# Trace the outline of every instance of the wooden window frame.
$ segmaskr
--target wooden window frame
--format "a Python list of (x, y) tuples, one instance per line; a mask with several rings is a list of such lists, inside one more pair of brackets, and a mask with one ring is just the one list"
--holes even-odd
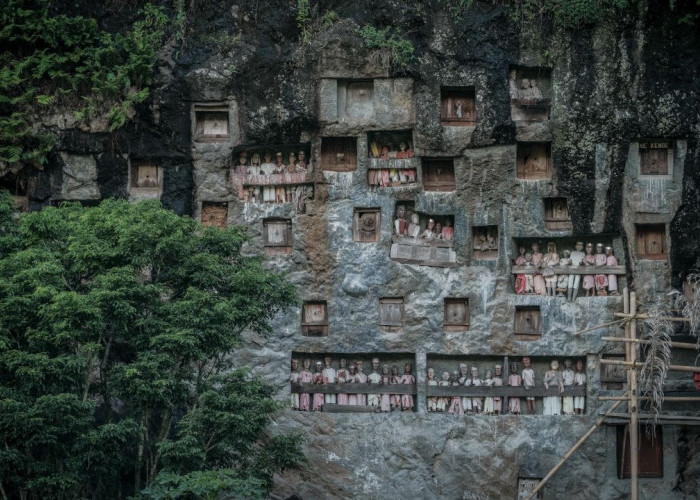
[[(469, 298), (449, 297), (444, 299), (444, 314), (443, 323), (445, 331), (452, 332), (468, 331), (469, 329), (470, 319)], [(454, 306), (456, 305), (462, 305), (465, 309), (465, 317), (463, 322), (456, 321), (452, 321), (449, 314), (449, 310), (450, 306)]]
[[(518, 179), (533, 180), (547, 180), (552, 178), (552, 165), (551, 142), (518, 142), (516, 146), (516, 176)], [(526, 169), (525, 155), (528, 148), (531, 151), (542, 148), (546, 158), (546, 172), (542, 173), (529, 173)]]
[[(644, 425), (639, 425), (638, 478), (663, 478), (663, 433), (662, 426), (657, 424), (654, 437), (648, 436)], [(619, 479), (627, 479), (631, 477), (630, 468), (630, 454), (628, 425), (618, 425), (616, 428), (617, 439), (616, 440), (616, 451), (617, 475)]]
[[(543, 198), (545, 229), (552, 231), (567, 231), (573, 228), (569, 207), (568, 199), (564, 197), (547, 197), (549, 198)], [(569, 216), (568, 219), (558, 218), (554, 218), (554, 204), (563, 201), (566, 205), (566, 209)]]
[[(635, 227), (637, 247), (637, 252), (639, 260), (666, 260), (668, 256), (668, 251), (666, 237), (666, 226), (663, 222), (659, 224), (636, 224)], [(661, 240), (662, 248), (662, 252), (651, 254), (646, 252), (646, 240), (650, 235), (655, 233), (662, 235)]]
[[(366, 243), (375, 243), (380, 240), (381, 226), (381, 208), (373, 207), (369, 207), (367, 208), (355, 208), (353, 216), (353, 239), (355, 242)], [(375, 234), (374, 239), (364, 239), (362, 235), (363, 232), (360, 226), (360, 222), (364, 214), (373, 214), (374, 216)]]
[[(640, 177), (655, 178), (668, 178), (672, 177), (674, 146), (674, 142), (665, 140), (644, 140), (639, 142), (639, 173)], [(649, 169), (649, 165), (647, 160), (653, 151), (663, 151), (665, 172), (654, 172)], [(662, 147), (650, 147), (652, 146), (664, 146)]]
[[(200, 217), (201, 224), (205, 226), (211, 226), (220, 227), (224, 228), (228, 226), (228, 202), (202, 201)], [(225, 208), (225, 213), (226, 215), (225, 222), (223, 227), (216, 224), (209, 223), (208, 221), (204, 221), (203, 216), (204, 218), (205, 207), (210, 207), (208, 206), (215, 207), (221, 207)]]
[[(405, 306), (403, 297), (384, 297), (379, 300), (379, 309), (378, 320), (380, 331), (387, 333), (403, 333), (404, 322)], [(384, 306), (388, 304), (399, 304), (400, 316), (400, 321), (392, 323), (383, 320), (383, 315), (382, 311)]]
[[(131, 171), (130, 188), (133, 190), (162, 190), (163, 186), (163, 168), (160, 161), (154, 160), (153, 161), (147, 160), (139, 159), (131, 161)], [(138, 178), (139, 170), (144, 167), (151, 167), (156, 168), (158, 183), (155, 187), (138, 187)]]
[[(527, 306), (516, 306), (514, 313), (514, 335), (516, 340), (525, 341), (536, 341), (541, 339), (542, 335), (542, 323), (541, 310), (540, 306)], [(529, 333), (518, 331), (518, 324), (519, 316), (526, 312), (530, 312), (528, 313), (537, 312), (537, 328), (535, 333)]]
[[(472, 226), (472, 254), (475, 259), (480, 260), (498, 260), (499, 236), (499, 229), (497, 225), (488, 225), (486, 226)], [(479, 232), (484, 231), (488, 234), (488, 229), (495, 229), (496, 233), (496, 250), (477, 250), (475, 247), (477, 229)]]
[[(357, 137), (321, 137), (321, 167), (323, 171), (344, 172), (356, 171), (357, 167)], [(337, 156), (339, 148), (343, 150), (343, 154), (348, 156), (348, 160), (346, 163), (338, 165)]]
[[(618, 365), (613, 365), (601, 364), (601, 368), (600, 381), (602, 390), (622, 390), (626, 389), (627, 385), (626, 370)], [(625, 358), (625, 354), (604, 354), (601, 359), (624, 360)], [(616, 369), (623, 373), (622, 377), (617, 378), (609, 376), (609, 372)], [(610, 384), (619, 385), (619, 387), (609, 387)]]
[[(263, 242), (266, 254), (271, 255), (288, 254), (292, 252), (293, 248), (292, 220), (287, 218), (265, 218), (263, 221)], [(281, 243), (271, 243), (269, 237), (269, 228), (270, 224), (284, 224), (287, 230), (284, 241)]]
[[(452, 192), (456, 190), (456, 179), (454, 162), (454, 158), (423, 158), (421, 163), (423, 186), (424, 191), (445, 192)], [(448, 173), (451, 172), (451, 180), (445, 181), (427, 181), (429, 171), (438, 168), (446, 168)]]
[[(524, 498), (529, 498), (529, 495), (536, 486), (541, 480), (543, 478), (528, 477), (524, 477), (520, 476), (522, 477), (518, 477), (518, 481), (516, 491), (516, 500), (520, 500)], [(521, 487), (521, 482), (525, 481), (535, 484), (531, 484), (531, 488), (529, 488), (524, 492), (528, 494), (525, 496), (521, 495), (522, 492)], [(542, 499), (542, 489), (533, 497), (536, 499)]]
[[(304, 302), (302, 306), (302, 334), (305, 336), (319, 337), (328, 335), (328, 328), (329, 324), (328, 315), (328, 309), (327, 302), (322, 300), (310, 300)], [(319, 321), (314, 321), (307, 318), (307, 306), (318, 306), (323, 306), (323, 319)]]
[[(442, 126), (475, 126), (477, 122), (476, 97), (476, 88), (473, 86), (466, 86), (462, 87), (441, 87), (440, 92), (440, 118)], [(473, 113), (471, 117), (463, 117), (461, 118), (450, 116), (453, 103), (457, 99), (471, 101), (473, 109)]]
[[(195, 142), (225, 142), (231, 139), (231, 119), (228, 105), (217, 103), (218, 104), (195, 104), (193, 110), (193, 118), (194, 122), (192, 130), (192, 135)], [(227, 134), (206, 134), (197, 132), (199, 123), (205, 121), (208, 114), (216, 114), (220, 115), (222, 120), (225, 116)]]

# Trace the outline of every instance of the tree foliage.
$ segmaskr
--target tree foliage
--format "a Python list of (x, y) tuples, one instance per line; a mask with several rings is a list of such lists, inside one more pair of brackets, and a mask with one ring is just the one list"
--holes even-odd
[(157, 51), (163, 44), (168, 19), (161, 9), (148, 4), (139, 12), (136, 21), (128, 32), (112, 34), (101, 29), (95, 20), (80, 16), (50, 15), (50, 0), (4, 0), (0, 15), (0, 138), (0, 166), (22, 162), (42, 164), (53, 145), (52, 133), (38, 128), (35, 118), (52, 110), (55, 105), (74, 112), (76, 118), (81, 120), (104, 114), (108, 118), (110, 132), (124, 125), (133, 112), (133, 106), (147, 99)]
[(265, 333), (274, 314), (296, 301), (293, 288), (278, 275), (265, 270), (260, 259), (240, 255), (245, 236), (241, 228), (203, 228), (199, 223), (162, 209), (157, 202), (106, 201), (92, 209), (72, 203), (19, 217), (9, 208), (13, 199), (5, 194), (0, 200), (0, 440), (0, 487), (9, 497), (38, 498), (119, 498), (134, 494), (151, 498), (214, 498), (223, 491), (249, 497), (264, 495), (274, 472), (295, 466), (301, 459), (298, 436), (267, 436), (265, 429), (279, 405), (272, 398), (272, 389), (233, 365), (228, 354), (241, 343), (241, 332), (248, 327)]

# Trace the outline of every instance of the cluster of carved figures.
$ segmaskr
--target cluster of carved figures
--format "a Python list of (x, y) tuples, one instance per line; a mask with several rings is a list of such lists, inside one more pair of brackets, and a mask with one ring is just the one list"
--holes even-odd
[(414, 406), (414, 394), (368, 393), (361, 384), (392, 385), (408, 384), (412, 386), (416, 381), (412, 371), (411, 363), (405, 363), (403, 375), (399, 374), (399, 366), (382, 365), (380, 373), (380, 363), (378, 358), (371, 359), (371, 373), (365, 374), (362, 360), (348, 362), (344, 357), (340, 359), (338, 368), (333, 368), (332, 356), (325, 356), (324, 362), (316, 361), (314, 373), (311, 369), (311, 359), (303, 359), (303, 367), (299, 372), (299, 360), (292, 358), (290, 380), (291, 384), (299, 384), (303, 390), (303, 385), (327, 385), (331, 384), (348, 385), (347, 391), (332, 393), (292, 393), (291, 398), (292, 409), (303, 411), (323, 411), (324, 404), (374, 407), (377, 412), (403, 411), (412, 410)]
[(244, 151), (239, 154), (238, 162), (235, 168), (235, 174), (258, 175), (267, 175), (293, 173), (307, 173), (306, 153), (300, 150), (297, 156), (293, 151), (286, 160), (281, 152), (277, 152), (275, 156), (275, 163), (272, 159), (272, 153), (268, 152), (263, 155), (264, 160), (261, 164), (261, 157), (259, 153), (254, 153), (249, 161), (247, 152)]
[[(505, 382), (502, 377), (502, 366), (498, 365), (486, 370), (484, 379), (480, 378), (478, 367), (472, 366), (469, 370), (466, 363), (459, 363), (459, 369), (451, 374), (447, 371), (443, 372), (440, 380), (436, 380), (434, 368), (427, 368), (427, 386), (457, 387), (461, 386), (472, 387), (500, 387), (504, 386), (519, 387), (529, 390), (535, 387), (536, 377), (529, 357), (522, 357), (523, 369), (520, 373), (518, 363), (513, 361), (510, 365), (510, 374)], [(439, 397), (429, 396), (427, 400), (428, 412), (446, 412), (451, 414), (462, 415), (466, 413), (482, 413), (488, 415), (498, 415), (504, 413), (504, 398), (495, 396), (477, 397), (465, 397), (453, 395), (449, 397)], [(586, 385), (586, 378), (581, 360), (577, 360), (575, 373), (570, 359), (564, 359), (564, 370), (559, 370), (559, 361), (553, 360), (543, 378), (544, 388), (557, 387), (561, 393), (568, 387)], [(543, 396), (543, 415), (582, 414), (585, 409), (585, 396)], [(516, 415), (521, 414), (521, 399), (517, 397), (508, 397), (507, 412)], [(535, 397), (525, 397), (528, 414), (535, 414)]]
[[(522, 266), (526, 269), (531, 269), (532, 273), (517, 274), (515, 281), (515, 293), (520, 294), (531, 294), (567, 297), (569, 301), (575, 300), (578, 294), (581, 274), (567, 274), (560, 269), (577, 268), (581, 266), (618, 266), (618, 261), (611, 247), (605, 247), (599, 242), (595, 247), (595, 254), (593, 244), (588, 242), (585, 246), (585, 254), (583, 242), (577, 242), (573, 251), (565, 250), (560, 258), (555, 242), (549, 242), (546, 255), (541, 252), (538, 243), (532, 243), (531, 252), (526, 252), (525, 247), (519, 247), (519, 256), (512, 262), (516, 266)], [(619, 295), (616, 274), (583, 274), (583, 288), (586, 293), (586, 297), (593, 296)], [(559, 267), (559, 272), (555, 272), (555, 267)]]
[[(410, 142), (401, 142), (397, 149), (391, 144), (381, 145), (374, 141), (370, 143), (370, 158), (385, 160), (394, 160), (390, 163), (385, 164), (380, 164), (380, 166), (387, 166), (391, 168), (371, 168), (368, 171), (368, 183), (371, 191), (380, 187), (399, 186), (405, 184), (414, 184), (417, 179), (417, 171), (410, 162), (397, 160), (409, 160), (414, 157), (414, 152)], [(369, 166), (374, 167), (374, 163)]]
[(403, 206), (397, 207), (397, 214), (394, 223), (395, 233), (400, 236), (430, 241), (431, 240), (441, 240), (452, 241), (454, 236), (454, 230), (450, 218), (445, 218), (444, 223), (440, 222), (439, 218), (429, 218), (424, 228), (420, 225), (420, 216), (416, 212), (411, 213)]

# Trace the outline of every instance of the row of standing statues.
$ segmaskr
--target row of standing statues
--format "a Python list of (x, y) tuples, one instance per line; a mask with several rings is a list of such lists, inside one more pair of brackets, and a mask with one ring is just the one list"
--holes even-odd
[(299, 360), (292, 358), (290, 382), (294, 384), (312, 384), (316, 385), (339, 384), (348, 385), (347, 392), (334, 394), (314, 393), (293, 393), (291, 397), (291, 404), (293, 409), (303, 411), (322, 411), (325, 404), (375, 407), (376, 411), (383, 412), (412, 410), (414, 406), (414, 398), (412, 394), (393, 394), (389, 393), (373, 394), (352, 391), (352, 384), (370, 384), (391, 385), (406, 384), (413, 385), (416, 381), (412, 371), (411, 363), (405, 363), (403, 374), (399, 374), (398, 366), (383, 365), (380, 373), (380, 363), (378, 358), (371, 359), (372, 371), (365, 375), (362, 361), (353, 361), (348, 364), (347, 359), (341, 357), (338, 368), (334, 368), (332, 358), (326, 355), (323, 362), (319, 361), (315, 362), (315, 371), (311, 373), (311, 359), (304, 359), (301, 371), (299, 371)]
[[(466, 413), (482, 413), (488, 415), (498, 415), (504, 413), (503, 397), (470, 397), (453, 396), (449, 397), (427, 397), (428, 412), (446, 412), (451, 414), (462, 415)], [(441, 381), (436, 379), (434, 368), (429, 368), (427, 374), (427, 385), (434, 386), (500, 387), (504, 385), (501, 365), (495, 365), (493, 371), (489, 368), (485, 373), (485, 379), (480, 378), (478, 368), (473, 366), (469, 370), (466, 363), (460, 363), (458, 371), (442, 373)], [(566, 387), (586, 385), (586, 377), (581, 359), (576, 362), (576, 371), (572, 371), (572, 362), (567, 358), (564, 362), (564, 370), (559, 370), (559, 363), (556, 359), (551, 362), (550, 369), (544, 374), (543, 383), (545, 388), (558, 387), (561, 393)], [(581, 414), (585, 411), (585, 397), (565, 396), (544, 396), (542, 415)], [(522, 357), (523, 371), (519, 372), (518, 362), (510, 363), (510, 374), (504, 384), (511, 387), (523, 387), (527, 390), (536, 386), (536, 376), (529, 357)], [(519, 415), (521, 411), (521, 398), (509, 396), (507, 404), (508, 413)], [(528, 414), (535, 414), (535, 397), (525, 397)]]
[(259, 153), (254, 153), (249, 160), (247, 151), (239, 154), (238, 162), (234, 169), (234, 174), (255, 175), (267, 175), (293, 173), (307, 173), (308, 167), (306, 160), (306, 153), (300, 150), (298, 154), (291, 152), (286, 160), (281, 152), (277, 152), (275, 156), (275, 161), (273, 162), (271, 153), (264, 153), (263, 157), (265, 161), (261, 161), (261, 157)]
[(394, 226), (395, 234), (402, 237), (411, 238), (418, 240), (420, 239), (428, 241), (435, 240), (439, 240), (452, 241), (454, 237), (454, 231), (451, 220), (447, 217), (444, 218), (444, 224), (439, 219), (429, 218), (423, 228), (420, 223), (420, 217), (418, 213), (408, 210), (403, 206), (398, 206), (396, 217), (394, 221)]
[[(555, 242), (549, 242), (546, 255), (541, 252), (538, 243), (533, 243), (529, 252), (523, 247), (519, 247), (519, 256), (513, 261), (513, 265), (533, 268), (534, 274), (517, 274), (515, 281), (515, 293), (520, 294), (530, 294), (554, 296), (566, 296), (569, 301), (576, 300), (582, 275), (578, 274), (558, 274), (554, 272), (554, 267), (564, 268), (568, 267), (575, 268), (582, 266), (618, 266), (618, 260), (615, 256), (612, 248), (599, 243), (594, 247), (592, 243), (587, 243), (584, 250), (584, 242), (577, 242), (573, 251), (565, 250), (560, 258)], [(593, 296), (619, 295), (617, 274), (583, 274), (583, 287), (586, 297)]]

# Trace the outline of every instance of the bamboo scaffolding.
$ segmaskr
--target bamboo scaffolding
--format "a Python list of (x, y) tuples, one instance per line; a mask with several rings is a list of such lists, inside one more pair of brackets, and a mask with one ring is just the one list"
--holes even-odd
[[(649, 344), (651, 342), (639, 339), (634, 339), (634, 340), (622, 337), (601, 337), (601, 340), (605, 341), (614, 342), (636, 343), (641, 344)], [(700, 344), (689, 343), (672, 341), (670, 344), (671, 346), (683, 349), (687, 349), (700, 350)]]
[(595, 432), (605, 420), (623, 401), (618, 401), (612, 405), (610, 409), (604, 414), (599, 417), (595, 423), (572, 447), (536, 486), (527, 498), (527, 500), (532, 500), (548, 481), (586, 440)]
[[(614, 316), (625, 319), (629, 319), (640, 320), (648, 319), (651, 317), (647, 314), (636, 314), (636, 315), (624, 313), (614, 313)], [(684, 322), (690, 322), (690, 318), (681, 317), (677, 317), (665, 316), (658, 319), (671, 321)], [(636, 300), (634, 304), (636, 307)]]
[[(627, 370), (629, 392), (630, 398), (628, 402), (628, 411), (630, 415), (629, 433), (630, 439), (630, 472), (631, 477), (630, 496), (631, 500), (638, 500), (639, 491), (638, 476), (639, 441), (637, 387), (637, 373), (636, 369)], [(636, 325), (637, 311), (636, 292), (631, 292), (629, 296), (631, 321), (625, 323), (627, 336), (631, 340), (629, 352), (629, 360), (634, 368), (636, 364), (637, 352), (639, 345), (633, 342), (636, 338)]]
[(600, 329), (611, 326), (628, 321), (630, 320), (626, 318), (622, 318), (624, 319), (620, 319), (610, 322), (606, 323), (592, 327), (574, 333), (573, 335), (576, 336), (592, 331)]
[[(625, 361), (617, 360), (601, 359), (600, 364), (619, 365), (630, 367), (639, 368), (643, 367), (643, 363), (635, 361)], [(700, 372), (700, 366), (678, 365), (669, 365), (667, 370), (675, 371)], [(629, 370), (630, 372), (634, 372), (636, 370)], [(636, 340), (631, 341), (636, 344)]]

